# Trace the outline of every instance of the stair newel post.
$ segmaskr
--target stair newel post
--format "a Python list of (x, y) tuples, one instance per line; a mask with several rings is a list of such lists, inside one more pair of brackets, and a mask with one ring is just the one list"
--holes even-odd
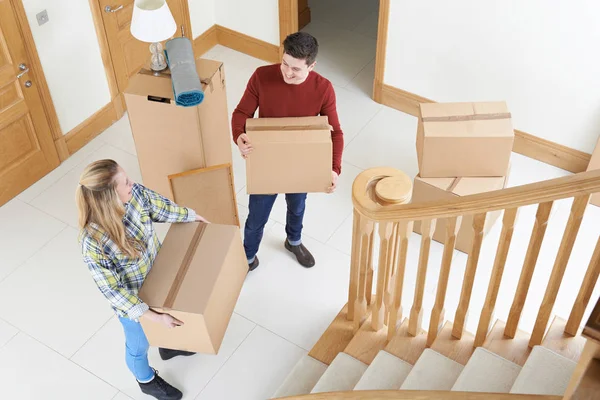
[[(390, 168), (375, 168), (364, 171), (358, 175), (353, 184), (354, 219), (350, 274), (348, 310), (347, 318), (354, 321), (354, 328), (358, 330), (367, 313), (367, 306), (371, 305), (372, 317), (372, 328), (379, 331), (387, 322), (394, 298), (393, 293), (399, 246), (398, 235), (398, 223), (390, 220), (375, 221), (368, 217), (369, 213), (360, 211), (366, 209), (373, 209), (382, 210), (395, 205), (405, 204), (409, 201), (412, 190), (412, 180), (405, 174), (400, 171)], [(376, 290), (373, 300), (371, 296), (373, 287), (373, 250), (375, 231), (379, 235), (380, 244)]]

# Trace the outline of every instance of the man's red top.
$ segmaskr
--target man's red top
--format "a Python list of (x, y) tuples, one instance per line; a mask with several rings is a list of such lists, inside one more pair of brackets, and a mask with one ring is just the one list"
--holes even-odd
[(258, 68), (250, 79), (244, 94), (232, 116), (232, 129), (233, 139), (236, 143), (239, 136), (245, 132), (245, 126), (247, 118), (253, 118), (257, 107), (259, 111), (259, 118), (303, 117), (320, 115), (328, 117), (328, 122), (333, 128), (331, 133), (333, 152), (333, 161), (332, 170), (340, 174), (342, 153), (344, 144), (343, 135), (337, 114), (335, 93), (331, 82), (312, 70), (305, 81), (299, 85), (289, 84), (284, 82), (279, 63)]

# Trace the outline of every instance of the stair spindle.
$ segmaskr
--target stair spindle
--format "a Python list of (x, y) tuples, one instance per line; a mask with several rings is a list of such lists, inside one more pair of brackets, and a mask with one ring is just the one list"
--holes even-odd
[(485, 341), (489, 331), (502, 278), (512, 238), (515, 223), (518, 212), (518, 208), (505, 209), (502, 224), (502, 229), (487, 292), (486, 298), (482, 309), (478, 327), (474, 343), (474, 347), (479, 347), (483, 345)]
[(530, 340), (529, 345), (531, 347), (541, 344), (546, 330), (567, 265), (583, 218), (584, 213), (590, 198), (589, 194), (575, 197), (571, 209), (569, 218), (553, 268), (549, 282), (542, 302)]
[(422, 328), (422, 318), (423, 312), (422, 307), (425, 288), (427, 270), (431, 243), (436, 224), (436, 219), (432, 220), (426, 220), (421, 222), (421, 240), (419, 261), (414, 299), (410, 314), (408, 333), (412, 336), (419, 334)]
[(397, 236), (397, 251), (398, 253), (393, 293), (393, 305), (389, 312), (388, 335), (388, 340), (392, 339), (396, 332), (396, 329), (399, 319), (401, 319), (402, 310), (401, 306), (404, 280), (406, 266), (408, 246), (410, 236), (413, 230), (413, 221), (403, 221), (398, 223)]
[(545, 202), (539, 204), (537, 210), (533, 229), (519, 280), (517, 289), (509, 314), (504, 333), (508, 338), (514, 338), (517, 331), (519, 322), (531, 282), (539, 254), (545, 234), (550, 214), (553, 206), (553, 202)]

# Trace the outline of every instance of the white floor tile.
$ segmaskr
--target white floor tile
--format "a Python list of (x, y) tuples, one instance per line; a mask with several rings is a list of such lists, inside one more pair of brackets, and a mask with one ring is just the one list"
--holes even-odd
[(19, 333), (19, 330), (13, 326), (4, 321), (0, 319), (0, 349)]
[(262, 245), (274, 248), (272, 258), (267, 262), (261, 263), (258, 269), (252, 272), (247, 278), (236, 307), (236, 312), (309, 351), (347, 300), (349, 272), (349, 257), (314, 240), (307, 239), (303, 242), (315, 257), (316, 265), (312, 268), (306, 269), (299, 265), (293, 255), (284, 248), (283, 243), (285, 236), (284, 227), (278, 223), (264, 238)]
[(108, 303), (98, 290), (87, 268), (82, 260), (81, 251), (77, 240), (78, 232), (72, 228), (67, 228), (56, 237), (0, 284), (0, 317), (31, 336), (60, 353), (67, 358), (71, 356), (113, 315)]
[(32, 201), (44, 191), (50, 187), (95, 151), (102, 147), (104, 143), (99, 137), (97, 137), (91, 141), (67, 159), (55, 169), (17, 196), (17, 198), (28, 203)]
[(130, 397), (126, 395), (121, 392), (120, 392), (111, 400), (132, 400), (131, 397)]
[(364, 18), (356, 27), (353, 31), (357, 33), (373, 39), (377, 39), (378, 28), (378, 24), (379, 12), (377, 11), (373, 11)]
[[(149, 358), (151, 366), (157, 369), (162, 377), (168, 382), (179, 388), (184, 394), (184, 399), (194, 399), (246, 338), (254, 328), (255, 324), (238, 315), (233, 314), (218, 356), (198, 354), (188, 357), (180, 357), (165, 361), (161, 360), (156, 348), (150, 347)], [(121, 325), (116, 316), (96, 334), (71, 360), (108, 382), (133, 399), (148, 399), (141, 392), (134, 378), (126, 365), (124, 357), (125, 353), (124, 335)]]
[(41, 399), (48, 400), (111, 400), (117, 394), (117, 390), (100, 379), (23, 333), (20, 333), (0, 350), (0, 375), (2, 379), (2, 397), (8, 399), (37, 400)]
[(211, 400), (215, 399), (224, 400), (262, 400), (270, 398), (294, 366), (306, 352), (278, 336), (258, 326), (242, 344), (197, 398), (197, 400)]
[(125, 170), (131, 179), (137, 182), (142, 182), (141, 174), (139, 169), (139, 165), (136, 157), (122, 150), (116, 148), (110, 145), (105, 145), (93, 153), (49, 188), (31, 202), (31, 204), (73, 227), (77, 227), (77, 210), (75, 200), (75, 191), (81, 175), (85, 167), (91, 162), (102, 159), (113, 159), (119, 163)]
[(375, 116), (378, 112), (382, 110), (383, 106), (375, 102), (363, 94), (343, 88), (336, 87), (335, 90), (337, 102), (337, 106), (338, 114), (344, 137), (345, 144), (350, 143), (356, 136)]
[(127, 113), (123, 117), (107, 129), (100, 135), (100, 139), (107, 143), (128, 153), (135, 156), (137, 152)]
[(2, 259), (0, 263), (0, 282), (67, 226), (53, 217), (17, 199), (13, 199), (0, 208), (0, 252)]
[(350, 83), (345, 87), (349, 90), (354, 91), (361, 94), (365, 96), (372, 101), (374, 83), (375, 69), (376, 63), (374, 58), (370, 63), (366, 65)]
[[(411, 116), (385, 106), (346, 148), (344, 156), (345, 161), (363, 169), (382, 166), (392, 167), (403, 171), (411, 178), (418, 174), (418, 168), (416, 152), (416, 141), (417, 119)], [(365, 149), (378, 149), (369, 152)]]

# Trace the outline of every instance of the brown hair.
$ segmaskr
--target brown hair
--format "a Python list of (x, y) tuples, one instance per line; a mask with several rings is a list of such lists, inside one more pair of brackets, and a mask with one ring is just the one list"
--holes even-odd
[(283, 43), (285, 53), (296, 59), (305, 60), (307, 66), (311, 65), (315, 62), (318, 52), (318, 42), (313, 36), (305, 32), (297, 32), (287, 36)]
[[(93, 162), (86, 167), (80, 178), (79, 185), (76, 191), (76, 199), (79, 215), (79, 225), (80, 229), (99, 239), (102, 233), (106, 234), (118, 247), (124, 254), (132, 258), (139, 256), (141, 242), (127, 235), (122, 219), (125, 213), (125, 208), (117, 193), (115, 178), (119, 171), (119, 165), (113, 160), (106, 159)], [(91, 228), (90, 223), (96, 224), (101, 231)]]

